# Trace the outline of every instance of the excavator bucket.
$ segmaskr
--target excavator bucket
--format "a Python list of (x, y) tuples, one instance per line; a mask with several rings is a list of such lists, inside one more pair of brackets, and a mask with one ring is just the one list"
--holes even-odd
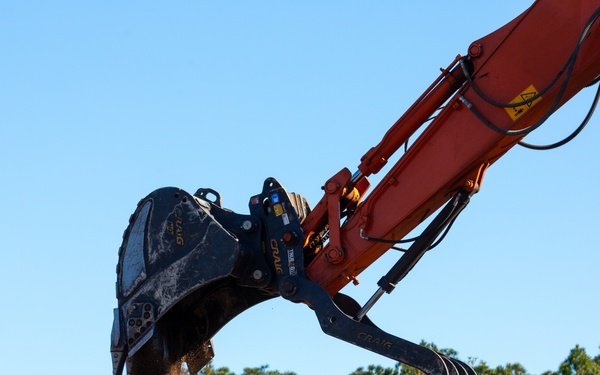
[[(114, 310), (114, 319), (111, 342), (111, 352), (113, 363), (113, 374), (121, 374), (127, 362), (127, 374), (148, 375), (179, 374), (185, 366), (192, 373), (199, 371), (213, 356), (211, 339), (219, 329), (241, 312), (254, 305), (277, 295), (268, 291), (272, 273), (261, 254), (252, 254), (253, 249), (261, 250), (261, 222), (252, 216), (236, 214), (220, 207), (220, 197), (214, 190), (200, 189), (194, 196), (178, 188), (163, 188), (153, 192), (140, 201), (124, 234), (117, 267), (117, 290), (118, 308)], [(261, 204), (257, 209), (263, 212), (261, 197), (255, 197)]]

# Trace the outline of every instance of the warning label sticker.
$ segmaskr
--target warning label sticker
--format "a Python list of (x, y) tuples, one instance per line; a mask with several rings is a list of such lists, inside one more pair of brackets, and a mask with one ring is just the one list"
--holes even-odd
[(284, 212), (283, 208), (281, 204), (275, 204), (273, 207), (274, 211), (276, 216), (281, 216)]
[(521, 105), (514, 107), (505, 107), (506, 111), (513, 121), (517, 121), (520, 117), (541, 100), (543, 98), (540, 96), (535, 98), (538, 93), (537, 89), (532, 85), (530, 85), (520, 94), (509, 103), (512, 104), (516, 104), (524, 102), (534, 98), (536, 99)]

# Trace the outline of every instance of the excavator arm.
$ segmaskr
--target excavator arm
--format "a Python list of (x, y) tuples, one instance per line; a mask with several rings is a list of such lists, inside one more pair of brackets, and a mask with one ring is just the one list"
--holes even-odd
[[(598, 82), (600, 74), (600, 0), (537, 0), (528, 10), (502, 28), (470, 44), (466, 56), (458, 56), (373, 147), (361, 159), (355, 174), (344, 168), (323, 184), (324, 196), (313, 209), (301, 195), (287, 192), (277, 180), (268, 177), (261, 192), (249, 198), (249, 214), (239, 214), (222, 207), (218, 191), (200, 188), (194, 195), (177, 188), (160, 188), (140, 201), (124, 235), (117, 268), (117, 298), (111, 344), (114, 375), (121, 375), (126, 363), (128, 375), (183, 374), (184, 362), (190, 373), (197, 373), (213, 356), (211, 339), (229, 320), (257, 303), (280, 296), (291, 301), (303, 303), (313, 309), (325, 333), (415, 367), (428, 374), (475, 374), (468, 365), (382, 331), (366, 315), (383, 294), (390, 293), (432, 246), (436, 246), (480, 187), (487, 168), (539, 126), (555, 111), (585, 87)], [(362, 305), (339, 291), (388, 250), (403, 242), (411, 243), (387, 274), (382, 277), (372, 298)], [(418, 134), (416, 139), (369, 194), (368, 176), (380, 172), (392, 156)], [(424, 232), (410, 240), (405, 237), (424, 222)]]

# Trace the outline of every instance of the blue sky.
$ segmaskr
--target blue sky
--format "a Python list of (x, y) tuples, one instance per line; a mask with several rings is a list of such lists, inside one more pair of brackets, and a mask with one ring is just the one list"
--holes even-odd
[[(110, 374), (109, 345), (118, 247), (129, 217), (139, 200), (157, 187), (176, 186), (193, 192), (200, 186), (220, 191), (225, 207), (246, 214), (249, 196), (260, 192), (264, 178), (275, 176), (287, 189), (304, 195), (313, 205), (320, 199), (322, 182), (344, 167), (355, 169), (361, 157), (457, 54), (464, 54), (470, 42), (498, 28), (527, 8), (532, 1), (424, 1), (407, 3), (398, 1), (300, 2), (107, 1), (3, 2), (0, 6), (0, 226), (1, 246), (0, 283), (4, 301), (0, 310), (0, 356), (5, 374)], [(442, 245), (427, 255), (391, 295), (384, 296), (369, 316), (388, 332), (416, 342), (422, 339), (458, 350), (460, 358), (479, 357), (493, 366), (518, 360), (533, 374), (556, 368), (576, 343), (585, 347), (591, 355), (598, 354), (600, 323), (598, 228), (598, 121), (596, 117), (578, 139), (559, 150), (540, 153), (516, 148), (488, 170), (483, 187)], [(310, 309), (278, 299), (253, 308), (234, 320), (215, 337), (216, 363), (240, 373), (243, 367), (268, 364), (275, 369), (296, 371), (300, 375), (321, 374), (344, 375), (369, 364), (391, 365), (395, 362), (324, 335)], [(586, 113), (592, 94), (587, 89), (527, 140), (535, 143), (557, 140), (569, 133)], [(376, 282), (398, 257), (389, 253), (360, 276), (361, 285), (343, 290), (364, 303), (376, 289)]]

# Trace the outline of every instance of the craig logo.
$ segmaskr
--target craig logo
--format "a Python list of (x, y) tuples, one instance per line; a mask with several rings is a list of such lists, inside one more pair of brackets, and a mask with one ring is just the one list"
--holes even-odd
[(183, 228), (182, 223), (183, 225), (183, 221), (181, 218), (177, 218), (176, 223), (176, 243), (181, 246), (185, 245), (184, 244), (183, 232)]
[(280, 252), (277, 241), (271, 238), (270, 243), (274, 262), (274, 266), (277, 274), (283, 274), (283, 271), (281, 263), (281, 259), (279, 255)]
[(175, 224), (169, 220), (166, 224), (166, 231), (169, 235), (174, 236), (176, 237), (176, 241), (177, 245), (184, 246), (185, 242), (183, 236), (183, 220), (177, 216)]
[(357, 337), (361, 340), (379, 347), (382, 348), (387, 349), (391, 349), (393, 344), (393, 343), (385, 340), (381, 338), (373, 336), (364, 332), (360, 332)]

